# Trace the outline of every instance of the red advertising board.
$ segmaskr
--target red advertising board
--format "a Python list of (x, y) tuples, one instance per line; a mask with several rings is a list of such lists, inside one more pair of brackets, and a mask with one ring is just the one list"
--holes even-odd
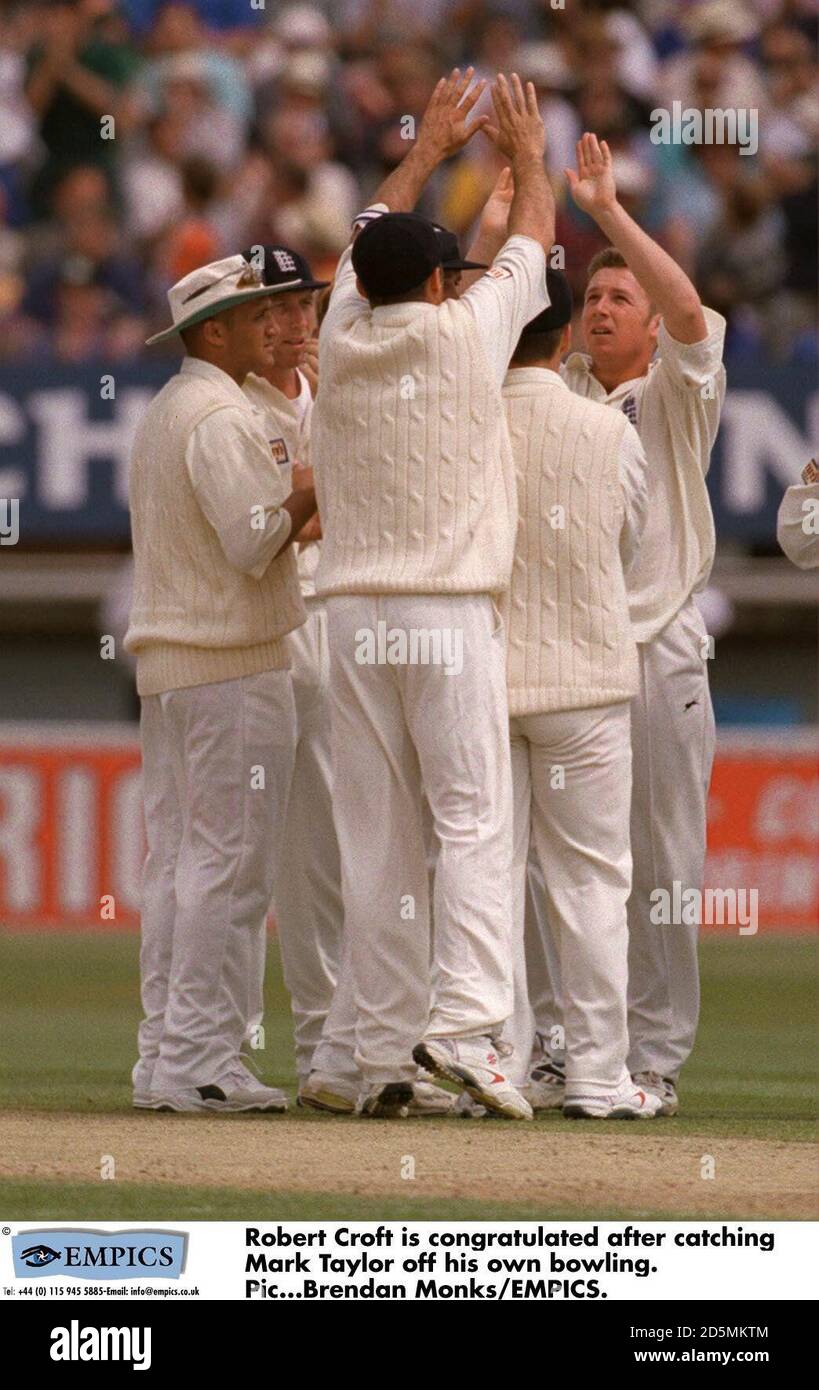
[[(140, 870), (144, 854), (138, 740), (133, 726), (39, 724), (28, 726), (0, 725), (0, 924), (17, 929), (132, 929), (138, 924)], [(806, 930), (819, 919), (819, 858), (816, 853), (819, 789), (815, 738), (761, 735), (721, 738), (713, 776), (709, 813), (709, 852), (705, 887), (757, 890), (759, 930)]]

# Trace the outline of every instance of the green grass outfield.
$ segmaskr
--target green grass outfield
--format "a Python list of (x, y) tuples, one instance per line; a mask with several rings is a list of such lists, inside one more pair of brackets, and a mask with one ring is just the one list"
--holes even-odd
[[(807, 937), (771, 936), (702, 940), (703, 1005), (698, 1044), (682, 1079), (682, 1114), (670, 1123), (674, 1133), (800, 1141), (815, 1138), (815, 1091), (816, 942)], [(134, 934), (7, 934), (0, 937), (0, 1108), (130, 1114), (130, 1077), (138, 1019), (138, 940)], [(387, 1218), (407, 1215), (401, 1200), (231, 1190), (153, 1189), (118, 1183), (108, 1192), (98, 1183), (33, 1183), (22, 1179), (0, 1183), (0, 1211), (22, 1214), (28, 1219), (56, 1218), (56, 1204), (78, 1218), (135, 1219), (144, 1215), (147, 1193), (153, 1218), (239, 1218), (251, 1210), (260, 1218)], [(266, 1049), (259, 1056), (267, 1080), (295, 1094), (289, 1010), (281, 982), (277, 951), (272, 947), (268, 972)], [(420, 1219), (447, 1216), (494, 1218), (535, 1215), (520, 1204), (430, 1200), (413, 1204), (412, 1215)], [(346, 1123), (294, 1108), (290, 1114), (304, 1124)], [(534, 1123), (554, 1126), (553, 1114)]]

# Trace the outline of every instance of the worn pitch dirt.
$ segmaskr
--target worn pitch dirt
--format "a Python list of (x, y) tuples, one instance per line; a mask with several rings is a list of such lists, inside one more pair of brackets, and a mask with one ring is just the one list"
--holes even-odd
[[(47, 1181), (98, 1181), (102, 1155), (113, 1155), (119, 1182), (380, 1196), (464, 1198), (543, 1205), (543, 1214), (576, 1206), (586, 1214), (612, 1210), (741, 1218), (815, 1218), (819, 1212), (816, 1148), (813, 1144), (675, 1134), (673, 1122), (599, 1127), (560, 1123), (552, 1127), (488, 1121), (337, 1121), (307, 1123), (287, 1117), (235, 1117), (218, 1119), (153, 1114), (115, 1115), (7, 1112), (0, 1116), (0, 1176)], [(402, 1179), (402, 1163), (408, 1155), (415, 1160), (415, 1179)], [(704, 1155), (715, 1159), (715, 1179), (701, 1176)]]

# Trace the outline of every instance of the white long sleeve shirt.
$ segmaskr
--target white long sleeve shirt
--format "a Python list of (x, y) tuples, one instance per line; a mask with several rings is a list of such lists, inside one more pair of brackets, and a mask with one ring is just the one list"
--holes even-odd
[(719, 423), (726, 381), (722, 358), (726, 323), (721, 315), (706, 307), (707, 336), (699, 343), (683, 344), (672, 338), (662, 323), (658, 340), (658, 357), (645, 376), (623, 383), (608, 393), (592, 372), (591, 358), (578, 352), (571, 355), (560, 371), (570, 388), (580, 395), (621, 409), (636, 426), (647, 460), (647, 518), (639, 554), (628, 575), (630, 611), (637, 642), (648, 642), (670, 622), (691, 594), (705, 587), (713, 561), (715, 542), (713, 519), (705, 480)]

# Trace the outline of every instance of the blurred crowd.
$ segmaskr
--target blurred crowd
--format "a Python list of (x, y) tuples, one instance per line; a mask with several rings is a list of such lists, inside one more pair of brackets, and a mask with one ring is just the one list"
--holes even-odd
[[(166, 321), (166, 288), (192, 268), (251, 243), (279, 241), (295, 245), (323, 272), (330, 271), (348, 238), (351, 218), (407, 150), (408, 116), (418, 118), (438, 77), (452, 66), (472, 64), (481, 77), (515, 69), (536, 85), (547, 129), (547, 160), (559, 191), (558, 238), (575, 288), (582, 288), (584, 265), (601, 244), (599, 231), (565, 197), (563, 171), (584, 128), (606, 138), (614, 151), (618, 190), (629, 210), (693, 275), (705, 299), (729, 320), (728, 357), (793, 362), (816, 360), (817, 140), (819, 133), (815, 0), (323, 0), (296, 4), (269, 0), (0, 0), (0, 361), (107, 362), (134, 359), (151, 329)], [(421, 209), (467, 238), (498, 171), (498, 155), (480, 136), (439, 172)], [(651, 111), (676, 102), (701, 109), (746, 107), (758, 111), (759, 149), (751, 156), (728, 144), (666, 145), (651, 142)]]

